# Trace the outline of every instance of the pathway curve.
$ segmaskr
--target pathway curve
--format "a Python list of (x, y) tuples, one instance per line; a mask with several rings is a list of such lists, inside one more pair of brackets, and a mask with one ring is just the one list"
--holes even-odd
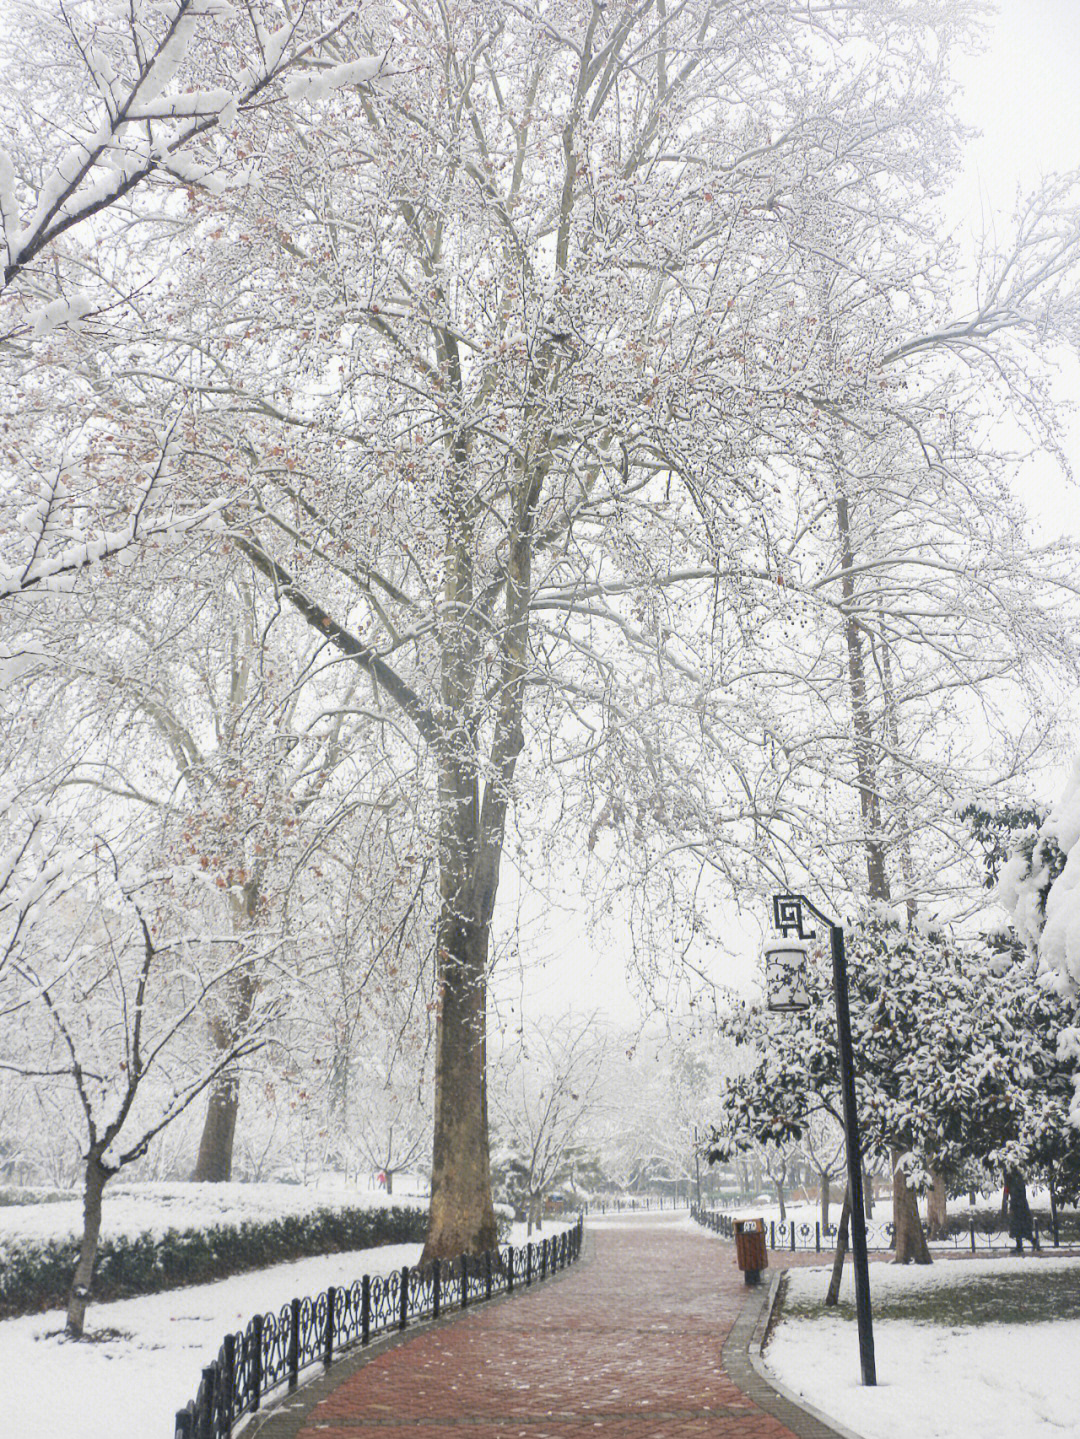
[(345, 1361), (254, 1428), (260, 1439), (407, 1439), (453, 1433), (454, 1439), (714, 1439), (825, 1439), (835, 1432), (772, 1392), (751, 1369), (745, 1357), (764, 1289), (748, 1290), (735, 1266), (732, 1247), (695, 1228), (683, 1213), (588, 1220), (585, 1259), (545, 1284), (412, 1333), (358, 1361)]

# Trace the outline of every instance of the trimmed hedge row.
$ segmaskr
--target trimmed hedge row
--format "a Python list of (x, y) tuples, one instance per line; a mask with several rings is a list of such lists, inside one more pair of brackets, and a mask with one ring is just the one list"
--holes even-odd
[[(336, 1210), (320, 1209), (304, 1215), (198, 1229), (168, 1230), (159, 1236), (148, 1233), (107, 1238), (100, 1242), (93, 1286), (93, 1302), (102, 1302), (210, 1282), (282, 1262), (382, 1245), (423, 1242), (426, 1233), (427, 1211), (396, 1205), (389, 1208)], [(0, 1249), (0, 1319), (65, 1306), (78, 1252), (78, 1239), (22, 1243)]]

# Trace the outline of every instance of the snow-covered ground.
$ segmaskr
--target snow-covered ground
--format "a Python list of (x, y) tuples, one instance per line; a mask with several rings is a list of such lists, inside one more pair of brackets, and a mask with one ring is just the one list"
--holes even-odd
[[(876, 1316), (874, 1330), (878, 1387), (861, 1386), (855, 1320), (817, 1314), (813, 1318), (785, 1317), (778, 1326), (765, 1354), (768, 1370), (787, 1387), (829, 1417), (866, 1439), (1047, 1439), (1080, 1436), (1080, 1320), (1031, 1323), (945, 1324)], [(871, 1265), (871, 1290), (874, 1303), (886, 1303), (890, 1296), (972, 1283), (996, 1274), (1015, 1276), (1025, 1265), (1035, 1284), (1043, 1273), (1072, 1273), (1080, 1293), (1080, 1259), (1010, 1259), (940, 1262), (930, 1267)], [(789, 1310), (803, 1299), (820, 1300), (827, 1284), (827, 1270), (793, 1268), (789, 1273)], [(852, 1273), (847, 1268), (841, 1297), (852, 1301)]]
[[(63, 1338), (63, 1314), (59, 1310), (0, 1322), (0, 1433), (13, 1439), (172, 1439), (176, 1411), (195, 1395), (203, 1366), (215, 1358), (225, 1333), (243, 1329), (255, 1313), (277, 1311), (295, 1296), (313, 1295), (332, 1285), (346, 1285), (365, 1273), (381, 1276), (419, 1260), (420, 1245), (401, 1245), (337, 1254), (285, 1264), (210, 1284), (93, 1306), (88, 1314), (88, 1331), (116, 1330), (120, 1336), (95, 1343), (70, 1343)], [(509, 1242), (525, 1243), (525, 1225), (515, 1225)], [(562, 1231), (566, 1224), (545, 1224), (542, 1238)]]
[[(157, 1236), (169, 1229), (198, 1229), (307, 1214), (320, 1209), (349, 1209), (425, 1203), (399, 1184), (391, 1197), (382, 1190), (328, 1183), (306, 1186), (275, 1183), (249, 1184), (138, 1183), (107, 1186), (103, 1201), (102, 1238), (149, 1233)], [(73, 1200), (0, 1206), (0, 1252), (6, 1241), (25, 1239), (46, 1241), (79, 1235), (82, 1227), (82, 1201)]]

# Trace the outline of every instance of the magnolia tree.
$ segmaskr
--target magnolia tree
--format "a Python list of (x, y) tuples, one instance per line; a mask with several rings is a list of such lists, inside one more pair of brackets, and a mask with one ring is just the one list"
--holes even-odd
[[(1065, 626), (1047, 638), (1026, 577), (1003, 566), (1014, 533), (991, 503), (998, 475), (980, 469), (978, 398), (993, 381), (1023, 402), (1031, 347), (1072, 338), (1077, 227), (1068, 184), (1051, 187), (1019, 216), (1015, 238), (986, 254), (970, 304), (953, 310), (954, 257), (938, 241), (932, 206), (959, 152), (944, 60), (976, 8), (946, 0), (861, 0), (820, 13), (799, 3), (737, 8), (717, 0), (431, 6), (375, 0), (348, 31), (358, 54), (385, 57), (377, 71), (313, 57), (287, 108), (235, 107), (246, 183), (171, 191), (139, 234), (138, 254), (82, 243), (77, 255), (92, 315), (33, 337), (10, 373), (13, 493), (23, 495), (6, 539), (7, 590), (33, 593), (136, 539), (214, 524), (259, 577), (269, 602), (287, 604), (362, 681), (379, 730), (393, 733), (438, 871), (434, 1161), (428, 1257), (489, 1248), (495, 1239), (487, 1146), (486, 987), (502, 853), (515, 825), (635, 855), (651, 895), (662, 872), (693, 883), (707, 863), (741, 884), (817, 845), (830, 869), (865, 861), (870, 895), (885, 898), (946, 764), (917, 738), (949, 718), (949, 695), (1023, 677), (1020, 653), (1066, 666)], [(35, 425), (51, 382), (78, 423)], [(981, 590), (969, 580), (973, 532), (994, 580)], [(961, 485), (988, 507), (973, 528), (955, 499)], [(330, 26), (352, 14), (329, 1), (310, 13)], [(814, 816), (841, 812), (843, 832), (824, 834)], [(1053, 584), (1055, 555), (1035, 578)]]
[[(894, 1178), (895, 1249), (898, 1262), (930, 1262), (913, 1195), (929, 1187), (937, 1173), (961, 1175), (970, 1160), (1026, 1169), (1040, 1168), (1049, 1154), (1048, 1133), (1055, 1120), (1049, 1100), (1056, 1097), (1060, 1126), (1060, 1079), (1054, 1079), (1053, 1035), (1046, 1031), (1036, 992), (1023, 974), (999, 976), (988, 956), (952, 947), (939, 936), (875, 920), (849, 931), (851, 1011), (860, 1135), (869, 1159), (888, 1159)], [(831, 973), (820, 961), (809, 969), (810, 1011), (794, 1016), (777, 1016), (747, 1005), (732, 1013), (726, 1030), (758, 1056), (753, 1069), (724, 1089), (714, 1145), (722, 1154), (760, 1142), (801, 1139), (821, 1113), (842, 1124)]]
[(220, 1073), (260, 1049), (275, 1008), (275, 988), (263, 985), (243, 1024), (224, 1048), (207, 1045), (203, 1016), (242, 976), (261, 975), (278, 947), (263, 934), (253, 944), (199, 922), (201, 882), (148, 864), (150, 846), (90, 835), (78, 816), (65, 834), (52, 822), (29, 822), (8, 866), (0, 916), (4, 962), (0, 972), (0, 1012), (4, 1030), (0, 1069), (29, 1086), (66, 1099), (82, 1154), (84, 1223), (67, 1311), (67, 1332), (80, 1337), (91, 1296), (105, 1184), (121, 1170), (144, 1156), (155, 1139), (213, 1084)]

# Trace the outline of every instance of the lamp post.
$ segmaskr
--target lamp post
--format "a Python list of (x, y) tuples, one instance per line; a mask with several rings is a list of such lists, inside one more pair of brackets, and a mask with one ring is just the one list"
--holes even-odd
[[(837, 1022), (839, 1063), (846, 1146), (857, 1321), (863, 1385), (876, 1386), (876, 1374), (868, 1268), (861, 1158), (858, 1132), (844, 931), (803, 896), (786, 894), (773, 898), (774, 923), (784, 939), (767, 943), (765, 957), (770, 992), (766, 1007), (783, 1013), (809, 1009), (810, 997), (805, 981), (806, 940), (816, 937), (804, 927), (806, 914), (829, 928)], [(774, 985), (769, 971), (778, 976), (773, 1000)], [(788, 938), (793, 930), (798, 940)]]

